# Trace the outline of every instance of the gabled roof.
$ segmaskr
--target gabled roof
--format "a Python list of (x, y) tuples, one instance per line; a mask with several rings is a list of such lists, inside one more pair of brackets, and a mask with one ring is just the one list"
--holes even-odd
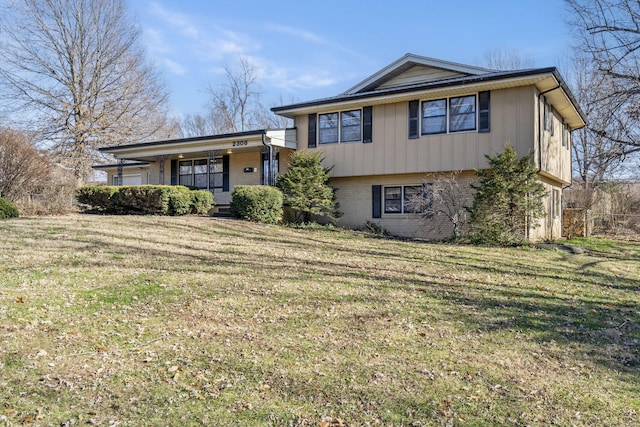
[[(571, 92), (556, 68), (552, 67), (507, 71), (498, 71), (469, 66), (408, 54), (401, 58), (340, 95), (300, 103), (270, 108), (274, 113), (290, 118), (304, 114), (308, 114), (380, 104), (401, 102), (428, 97), (456, 96), (474, 91), (494, 90), (522, 86), (535, 85), (540, 93), (546, 94), (548, 100), (563, 117), (571, 129), (582, 128), (586, 123), (586, 117), (579, 107)], [(442, 70), (450, 71), (444, 77), (437, 79), (420, 79), (420, 75), (415, 75), (410, 79), (401, 79), (397, 77), (414, 67), (435, 68), (436, 64)]]
[(485, 74), (494, 71), (484, 68), (466, 65), (407, 53), (400, 58), (341, 94), (344, 95), (370, 91), (375, 89), (392, 79), (406, 72), (415, 67), (440, 70), (452, 72), (464, 76)]

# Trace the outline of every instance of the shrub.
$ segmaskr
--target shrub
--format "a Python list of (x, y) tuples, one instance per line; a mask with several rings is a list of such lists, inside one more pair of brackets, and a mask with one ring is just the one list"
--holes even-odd
[(0, 198), (0, 219), (17, 218), (19, 215), (19, 211), (14, 203), (4, 198)]
[(520, 244), (526, 241), (526, 232), (528, 227), (533, 227), (537, 219), (544, 217), (545, 213), (542, 199), (547, 195), (544, 186), (539, 180), (536, 168), (532, 162), (532, 153), (518, 159), (515, 149), (508, 144), (504, 151), (494, 156), (485, 155), (489, 163), (490, 169), (476, 171), (480, 181), (477, 185), (472, 184), (471, 187), (476, 190), (472, 206), (469, 210), (471, 215), (471, 241), (478, 244), (502, 245), (503, 246)]
[(130, 215), (183, 215), (191, 213), (206, 213), (213, 206), (213, 198), (210, 192), (202, 190), (192, 191), (183, 186), (142, 185), (142, 186), (98, 187), (81, 187), (77, 193), (77, 199), (80, 204), (86, 206), (88, 210), (93, 210), (104, 213)]
[(120, 187), (104, 186), (85, 186), (79, 188), (76, 194), (76, 198), (78, 202), (84, 210), (92, 210), (105, 213), (116, 213), (117, 197)]
[(282, 191), (284, 199), (294, 213), (296, 222), (311, 222), (314, 218), (321, 217), (333, 222), (341, 216), (335, 195), (335, 189), (329, 185), (330, 169), (322, 168), (322, 159), (319, 152), (309, 153), (311, 152), (298, 151), (293, 154), (287, 172), (278, 178), (277, 187)]
[(124, 186), (119, 187), (116, 210), (118, 214), (141, 215), (167, 215), (169, 211), (169, 195), (170, 191), (168, 186)]
[(243, 219), (251, 221), (273, 224), (280, 222), (283, 214), (283, 197), (281, 191), (274, 187), (266, 186), (236, 186), (232, 194), (232, 198), (230, 208), (233, 214)]
[(167, 192), (168, 208), (166, 214), (173, 216), (179, 216), (188, 214), (191, 210), (191, 190), (184, 186), (170, 186), (166, 188)]
[(190, 192), (191, 197), (190, 210), (190, 214), (198, 214), (203, 215), (208, 214), (210, 209), (214, 206), (214, 199), (213, 195), (210, 191), (202, 190), (195, 190)]

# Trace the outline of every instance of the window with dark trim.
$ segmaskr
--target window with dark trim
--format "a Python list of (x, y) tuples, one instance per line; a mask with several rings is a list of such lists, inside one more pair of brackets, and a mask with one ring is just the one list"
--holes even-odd
[(178, 162), (179, 172), (179, 185), (189, 186), (193, 186), (193, 164), (192, 160), (182, 160)]
[(318, 142), (322, 144), (338, 143), (339, 139), (339, 118), (338, 113), (329, 113), (327, 114), (319, 114), (319, 121), (318, 125), (319, 131), (318, 130), (319, 135)]
[[(421, 135), (427, 135), (468, 131), (477, 129), (477, 121), (481, 120), (482, 127), (478, 130), (485, 132), (489, 132), (489, 99), (488, 92), (481, 92), (483, 104), (481, 117), (478, 117), (478, 111), (476, 103), (476, 95), (471, 95), (423, 101), (421, 113)], [(416, 101), (409, 101), (409, 138), (417, 138), (415, 118), (413, 108), (416, 108)]]
[(476, 129), (476, 96), (474, 95), (461, 97), (449, 98), (449, 132), (454, 132), (474, 130)]
[(362, 110), (351, 110), (349, 111), (343, 111), (339, 113), (327, 113), (318, 115), (318, 142), (321, 144), (327, 144), (362, 141)]
[(197, 159), (199, 160), (194, 160), (193, 164), (194, 174), (194, 186), (200, 189), (207, 189), (207, 173), (208, 175), (207, 165), (208, 159)]
[(308, 134), (308, 148), (315, 148), (317, 144), (332, 144), (354, 142), (373, 143), (373, 108), (370, 106), (366, 106), (361, 109), (309, 115)]
[(403, 186), (392, 186), (384, 187), (382, 194), (383, 198), (384, 214), (401, 214), (420, 213), (424, 211), (425, 206), (419, 203), (415, 203), (417, 198), (424, 198), (425, 194), (425, 185), (407, 185)]
[(210, 173), (210, 188), (214, 189), (217, 188), (224, 188), (224, 165), (225, 163), (223, 157), (217, 157), (211, 160)]
[[(209, 159), (182, 160), (178, 161), (178, 180), (177, 184), (182, 185), (195, 187), (201, 189), (224, 188), (224, 176), (225, 172), (224, 163), (224, 156), (213, 158), (208, 170), (207, 165)], [(207, 179), (209, 185), (207, 188)]]
[(446, 107), (447, 99), (438, 99), (440, 100), (424, 101), (422, 104), (422, 134), (425, 135), (429, 134), (446, 133), (446, 121), (447, 109)]

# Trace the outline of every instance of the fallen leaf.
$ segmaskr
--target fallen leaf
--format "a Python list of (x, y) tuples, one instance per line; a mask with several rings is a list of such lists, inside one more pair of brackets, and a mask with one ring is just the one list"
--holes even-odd
[(18, 298), (17, 296), (15, 302), (20, 304), (24, 303), (23, 297), (22, 296), (18, 296)]

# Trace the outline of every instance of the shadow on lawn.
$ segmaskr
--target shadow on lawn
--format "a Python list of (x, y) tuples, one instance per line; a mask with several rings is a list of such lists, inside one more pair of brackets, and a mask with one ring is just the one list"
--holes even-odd
[[(460, 322), (469, 330), (500, 331), (523, 331), (542, 345), (553, 342), (575, 348), (576, 357), (592, 360), (609, 369), (627, 374), (631, 382), (640, 383), (640, 314), (637, 301), (640, 281), (631, 276), (622, 276), (605, 268), (610, 259), (581, 256), (580, 262), (566, 254), (549, 255), (547, 265), (536, 265), (528, 259), (526, 250), (490, 251), (485, 249), (440, 247), (396, 242), (390, 244), (406, 252), (393, 251), (367, 242), (366, 247), (350, 249), (348, 239), (337, 243), (318, 234), (306, 235), (298, 241), (269, 232), (269, 227), (251, 225), (239, 230), (231, 225), (219, 224), (213, 229), (185, 224), (172, 223), (161, 227), (179, 234), (199, 233), (202, 240), (214, 240), (221, 235), (241, 238), (237, 247), (233, 242), (222, 242), (218, 249), (203, 252), (196, 238), (184, 242), (163, 238), (159, 244), (153, 234), (116, 244), (111, 240), (123, 238), (116, 230), (103, 231), (90, 241), (76, 240), (86, 245), (85, 250), (123, 252), (139, 250), (138, 241), (143, 240), (151, 246), (157, 242), (157, 247), (146, 248), (144, 255), (157, 259), (166, 259), (166, 266), (178, 264), (181, 272), (233, 274), (242, 286), (246, 270), (259, 271), (266, 282), (303, 277), (309, 280), (324, 276), (336, 276), (360, 286), (371, 286), (372, 292), (356, 297), (369, 307), (383, 307), (389, 302), (381, 288), (410, 292), (418, 290), (428, 298), (441, 301), (451, 306), (449, 317)], [(310, 252), (321, 251), (349, 252), (347, 257), (338, 257), (334, 260), (314, 259), (294, 253), (283, 254), (291, 248)], [(272, 245), (270, 254), (260, 253), (251, 243), (257, 241)], [(345, 302), (345, 295), (323, 295), (330, 302)], [(367, 265), (366, 269), (353, 264), (360, 259)], [(499, 279), (508, 275), (512, 280), (507, 283)], [(106, 260), (94, 259), (93, 262), (105, 264)], [(395, 260), (393, 264), (386, 262), (391, 256)], [(638, 264), (639, 259), (625, 261)], [(420, 303), (413, 296), (412, 303)]]

